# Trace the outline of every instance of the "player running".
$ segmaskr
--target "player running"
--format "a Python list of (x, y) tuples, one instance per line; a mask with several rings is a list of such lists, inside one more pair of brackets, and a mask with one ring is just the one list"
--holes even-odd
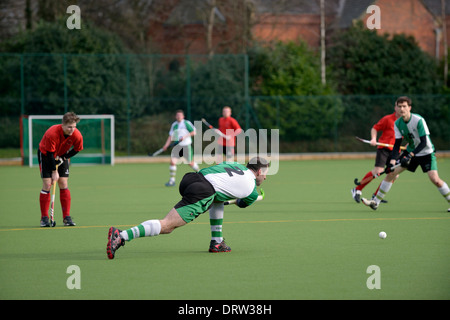
[(169, 169), (170, 176), (169, 181), (164, 185), (169, 186), (175, 186), (177, 163), (183, 157), (189, 161), (189, 164), (193, 170), (197, 172), (199, 168), (198, 164), (193, 161), (192, 138), (190, 138), (196, 134), (195, 126), (189, 121), (184, 119), (184, 114), (183, 110), (177, 110), (175, 115), (176, 121), (172, 123), (171, 127), (169, 131), (169, 135), (163, 148), (165, 152), (172, 142), (179, 142), (172, 151)]
[[(381, 131), (382, 133), (379, 139), (379, 142), (392, 145), (395, 143), (394, 123), (400, 116), (399, 109), (395, 103), (394, 113), (382, 117), (371, 129), (371, 138), (370, 143), (372, 146), (376, 146), (377, 140), (377, 133)], [(367, 173), (361, 181), (367, 181), (367, 182), (359, 185), (351, 190), (353, 199), (360, 204), (362, 191), (371, 181), (369, 178), (377, 175), (384, 171), (385, 166), (389, 163), (391, 159), (392, 147), (378, 146), (376, 154), (375, 165), (373, 169)], [(379, 189), (380, 184), (373, 195), (375, 196)], [(383, 202), (387, 202), (384, 199)]]
[(107, 247), (107, 255), (109, 259), (114, 259), (116, 251), (127, 242), (139, 237), (154, 236), (171, 233), (174, 229), (183, 226), (192, 221), (207, 210), (213, 211), (215, 219), (211, 224), (211, 234), (212, 238), (210, 243), (209, 252), (228, 252), (232, 249), (227, 246), (222, 236), (222, 228), (224, 208), (224, 201), (237, 199), (236, 203), (240, 208), (244, 208), (254, 203), (258, 197), (258, 193), (256, 187), (261, 185), (266, 178), (269, 164), (264, 158), (255, 157), (245, 166), (235, 162), (226, 162), (201, 170), (197, 173), (186, 173), (180, 183), (179, 190), (182, 198), (169, 212), (163, 220), (147, 220), (132, 228), (122, 231), (114, 227), (109, 228)]
[[(430, 133), (424, 118), (417, 114), (411, 113), (411, 98), (404, 96), (397, 98), (396, 103), (399, 109), (400, 117), (395, 123), (395, 143), (391, 160), (389, 166), (393, 166), (399, 153), (399, 150), (403, 137), (408, 143), (407, 149), (400, 157), (401, 166), (396, 168), (390, 173), (386, 177), (382, 182), (375, 198), (370, 201), (362, 197), (362, 201), (366, 206), (370, 206), (375, 211), (392, 186), (392, 183), (396, 176), (406, 170), (414, 172), (420, 164), (424, 173), (426, 172), (431, 182), (436, 185), (439, 191), (450, 205), (450, 190), (446, 182), (439, 178), (437, 169), (437, 165), (434, 146), (431, 141), (430, 137)], [(447, 211), (450, 212), (450, 207)]]
[(51, 126), (45, 133), (39, 144), (38, 155), (39, 168), (43, 184), (39, 199), (41, 214), (40, 227), (50, 227), (49, 217), (48, 212), (50, 204), (50, 190), (53, 183), (57, 181), (60, 191), (60, 201), (62, 209), (63, 219), (64, 226), (76, 226), (70, 215), (71, 201), (71, 195), (68, 188), (69, 168), (69, 158), (75, 156), (79, 151), (83, 150), (83, 139), (82, 135), (76, 126), (80, 119), (74, 112), (69, 112), (63, 115), (62, 124)]

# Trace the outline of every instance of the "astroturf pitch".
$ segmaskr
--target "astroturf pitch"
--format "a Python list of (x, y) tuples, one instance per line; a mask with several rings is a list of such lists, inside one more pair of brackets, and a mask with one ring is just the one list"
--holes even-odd
[[(209, 253), (210, 230), (208, 213), (168, 235), (133, 240), (118, 250), (114, 260), (108, 260), (106, 254), (107, 231), (110, 226), (125, 229), (150, 219), (162, 219), (179, 199), (178, 188), (164, 187), (169, 175), (168, 164), (120, 164), (113, 166), (71, 166), (69, 184), (72, 196), (71, 214), (77, 227), (63, 227), (58, 191), (55, 204), (56, 228), (39, 228), (39, 196), (41, 181), (38, 168), (16, 167), (0, 167), (0, 299), (281, 299), (450, 299), (450, 215), (447, 203), (420, 168), (415, 174), (404, 172), (386, 197), (389, 202), (381, 205), (377, 211), (354, 202), (350, 193), (354, 178), (361, 180), (366, 172), (372, 168), (374, 160), (281, 161), (278, 173), (267, 178), (262, 186), (267, 198), (245, 209), (229, 206), (225, 208), (223, 231), (227, 243), (233, 250), (229, 253)], [(450, 183), (450, 159), (438, 159), (440, 177)], [(363, 196), (370, 197), (382, 178), (374, 181), (364, 189)], [(177, 175), (178, 181), (190, 168), (186, 165), (179, 165)], [(377, 236), (381, 230), (388, 234), (384, 241)], [(80, 283), (80, 289), (69, 289), (70, 284)], [(368, 289), (368, 284), (380, 284), (380, 288)], [(73, 273), (69, 266), (77, 266), (80, 273)], [(379, 272), (373, 272), (370, 266), (377, 266)]]

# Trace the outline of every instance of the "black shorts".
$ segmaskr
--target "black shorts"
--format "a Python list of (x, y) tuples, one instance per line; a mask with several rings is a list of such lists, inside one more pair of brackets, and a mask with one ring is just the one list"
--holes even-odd
[[(425, 173), (431, 170), (437, 170), (437, 163), (434, 151), (432, 154), (430, 154), (422, 156), (416, 156), (411, 158), (411, 162), (409, 164), (407, 168), (407, 170), (411, 172), (415, 172), (418, 166), (420, 165), (422, 169), (422, 172)], [(407, 155), (409, 153), (406, 151), (404, 152), (403, 152), (400, 158), (401, 158)]]
[(386, 148), (378, 148), (377, 150), (375, 163), (375, 167), (380, 167), (384, 168), (390, 161), (391, 159), (392, 151)]
[[(51, 178), (52, 176), (52, 164), (51, 164), (49, 159), (41, 153), (39, 149), (38, 148), (38, 153), (37, 153), (40, 171), (41, 178)], [(60, 177), (69, 177), (69, 162), (70, 161), (66, 160), (58, 167), (58, 172)]]
[(210, 182), (206, 180), (204, 176), (200, 173), (191, 172), (184, 175), (179, 186), (179, 192), (183, 199), (177, 203), (174, 207), (182, 219), (186, 222), (190, 222), (209, 209), (213, 203), (215, 195), (215, 191)]

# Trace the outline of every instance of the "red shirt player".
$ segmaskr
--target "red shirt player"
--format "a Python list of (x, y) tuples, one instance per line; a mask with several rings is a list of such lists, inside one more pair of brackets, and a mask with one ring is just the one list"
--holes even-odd
[[(75, 125), (81, 120), (74, 112), (68, 112), (63, 117), (62, 124), (51, 126), (45, 133), (39, 144), (38, 155), (39, 166), (43, 185), (40, 195), (40, 204), (41, 216), (40, 227), (50, 227), (48, 212), (50, 204), (50, 190), (53, 182), (57, 182), (60, 190), (60, 201), (62, 209), (63, 219), (64, 226), (76, 226), (72, 220), (70, 215), (71, 197), (68, 187), (69, 167), (69, 159), (83, 149), (83, 137)], [(55, 168), (58, 164), (58, 169)]]
[[(219, 119), (218, 126), (220, 131), (227, 136), (227, 139), (220, 137), (218, 140), (219, 147), (220, 145), (222, 149), (222, 154), (225, 154), (227, 161), (233, 161), (234, 157), (235, 137), (242, 132), (242, 130), (239, 124), (235, 118), (231, 117), (231, 109), (229, 106), (225, 106), (222, 111), (223, 116)], [(223, 162), (218, 159), (217, 163)], [(222, 158), (222, 155), (218, 156), (218, 157)]]
[[(395, 112), (382, 118), (372, 127), (370, 144), (375, 147), (377, 140), (377, 133), (381, 131), (382, 133), (379, 139), (379, 142), (393, 145), (390, 147), (378, 146), (374, 168), (366, 174), (361, 181), (366, 180), (367, 182), (359, 185), (351, 191), (353, 199), (358, 203), (360, 202), (362, 191), (364, 187), (373, 180), (366, 178), (372, 177), (384, 171), (385, 166), (390, 162), (393, 146), (395, 142), (394, 123), (400, 117), (399, 108), (395, 104)], [(378, 189), (373, 193), (377, 194)]]

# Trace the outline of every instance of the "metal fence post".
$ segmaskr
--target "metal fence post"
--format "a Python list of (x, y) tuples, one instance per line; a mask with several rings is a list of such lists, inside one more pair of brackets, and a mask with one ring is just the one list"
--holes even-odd
[(185, 55), (186, 59), (186, 107), (187, 119), (192, 120), (191, 117), (191, 83), (190, 64), (190, 55), (186, 54), (188, 55)]
[(64, 83), (64, 113), (67, 113), (68, 111), (68, 101), (67, 82), (67, 55), (65, 54), (63, 54), (63, 65)]
[(130, 97), (130, 54), (126, 54), (126, 89), (127, 109), (127, 154), (131, 156), (131, 122)]

